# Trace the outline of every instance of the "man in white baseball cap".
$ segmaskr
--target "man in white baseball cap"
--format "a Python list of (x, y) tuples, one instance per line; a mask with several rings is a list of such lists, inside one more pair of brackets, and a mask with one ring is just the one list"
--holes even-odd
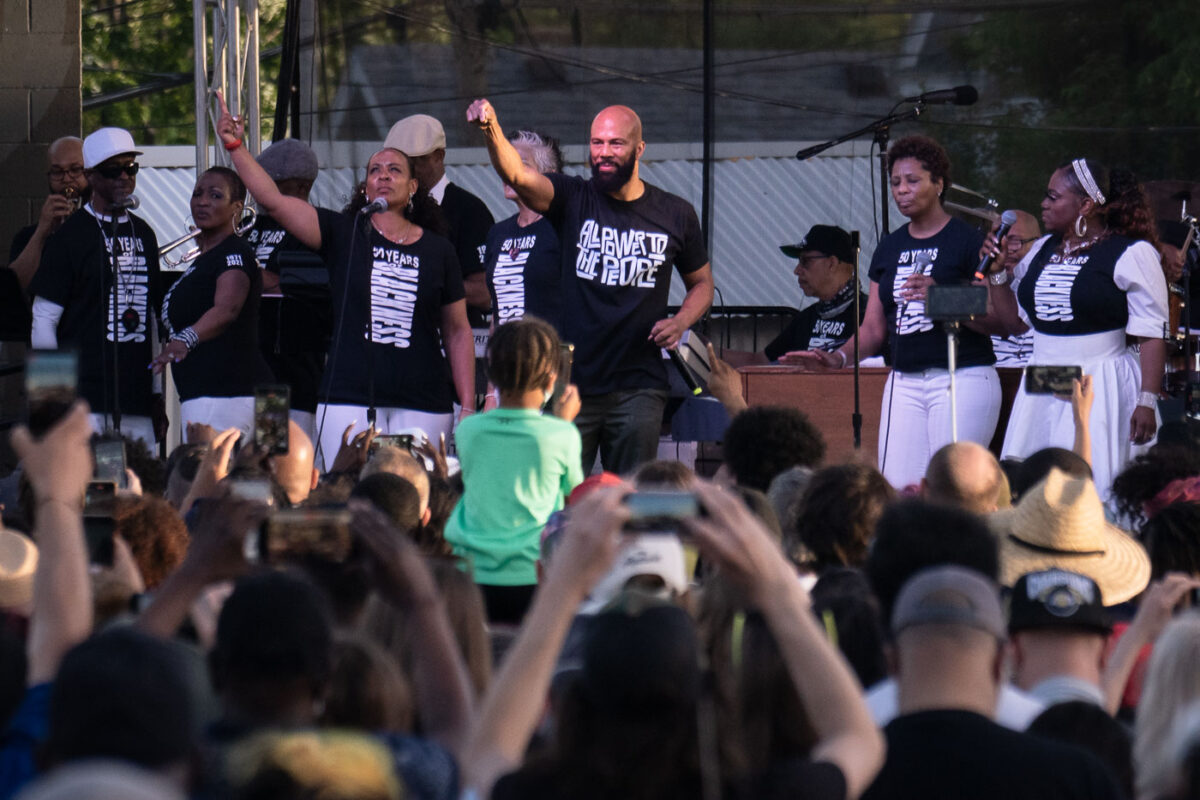
[(114, 429), (150, 444), (165, 435), (165, 409), (161, 394), (155, 394), (148, 365), (152, 359), (150, 319), (162, 302), (157, 240), (150, 226), (132, 213), (140, 152), (128, 130), (106, 127), (95, 131), (83, 140), (83, 163), (91, 194), (89, 201), (63, 223), (58, 232), (47, 241), (30, 289), (35, 298), (33, 306), (32, 345), (40, 349), (72, 349), (79, 355), (78, 394), (90, 403), (94, 430)]

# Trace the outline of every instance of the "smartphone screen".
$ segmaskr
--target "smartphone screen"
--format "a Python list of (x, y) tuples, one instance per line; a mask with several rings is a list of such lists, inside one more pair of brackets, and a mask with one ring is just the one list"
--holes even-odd
[(32, 434), (37, 437), (42, 435), (65, 415), (75, 401), (78, 381), (78, 357), (75, 352), (67, 350), (34, 350), (29, 353), (25, 371), (25, 386), (27, 401), (27, 424)]
[(337, 563), (345, 561), (351, 551), (350, 511), (343, 509), (296, 509), (277, 512), (268, 519), (265, 526), (264, 544), (261, 550), (267, 561), (272, 563), (299, 558), (311, 558)]
[(264, 385), (255, 388), (255, 445), (271, 454), (283, 454), (289, 451), (289, 433), (290, 387), (286, 385)]
[(627, 529), (642, 532), (677, 532), (679, 519), (699, 516), (701, 512), (699, 501), (694, 493), (681, 491), (640, 491), (625, 496), (624, 502), (631, 512), (630, 520), (625, 524)]
[(229, 481), (229, 487), (230, 495), (239, 499), (263, 503), (269, 505), (274, 505), (274, 496), (270, 481), (265, 479), (241, 479)]
[(574, 343), (561, 343), (559, 366), (555, 382), (555, 386), (548, 404), (551, 408), (560, 399), (566, 388), (570, 383), (573, 364)]
[(1070, 395), (1073, 390), (1073, 381), (1082, 377), (1082, 368), (1078, 366), (1032, 365), (1025, 368), (1025, 391), (1029, 394), (1049, 394)]
[(374, 437), (369, 448), (369, 454), (374, 455), (380, 447), (388, 446), (395, 447), (409, 453), (413, 451), (414, 437), (412, 434), (379, 434)]
[(89, 557), (89, 563), (107, 567), (112, 566), (114, 555), (114, 547), (113, 540), (115, 528), (115, 522), (111, 516), (84, 517), (84, 535)]
[(93, 452), (95, 465), (94, 476), (97, 481), (105, 481), (112, 482), (120, 489), (128, 489), (128, 477), (126, 473), (126, 460), (125, 445), (123, 441), (97, 441), (93, 443)]

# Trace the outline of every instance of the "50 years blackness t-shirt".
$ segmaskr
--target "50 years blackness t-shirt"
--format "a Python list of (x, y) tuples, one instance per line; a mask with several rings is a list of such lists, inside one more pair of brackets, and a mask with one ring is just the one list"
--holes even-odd
[(523, 318), (528, 313), (549, 323), (561, 332), (561, 291), (562, 259), (557, 232), (551, 223), (543, 217), (523, 228), (515, 215), (492, 226), (486, 240), (482, 260), (492, 301), (493, 319), (496, 325)]
[(667, 382), (660, 349), (648, 339), (654, 323), (665, 317), (673, 268), (686, 275), (709, 263), (696, 213), (687, 201), (645, 182), (644, 194), (630, 202), (615, 200), (597, 189), (592, 181), (560, 174), (549, 174), (555, 194), (547, 216), (559, 231), (563, 255), (563, 336), (576, 346), (572, 378), (583, 394), (599, 394), (625, 389), (666, 388)]
[(372, 401), (369, 382), (373, 373), (375, 405), (410, 409), (434, 413), (449, 413), (453, 410), (454, 394), (449, 364), (441, 346), (441, 314), (444, 306), (465, 298), (460, 268), (454, 248), (447, 239), (425, 230), (413, 244), (398, 245), (379, 234), (367, 219), (318, 208), (322, 243), (321, 254), (329, 268), (334, 312), (334, 338), (321, 389), (321, 399), (332, 403), (367, 405)]

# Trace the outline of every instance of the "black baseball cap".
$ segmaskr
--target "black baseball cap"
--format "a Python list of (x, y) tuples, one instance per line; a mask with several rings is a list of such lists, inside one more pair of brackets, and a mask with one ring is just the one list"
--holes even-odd
[(1112, 631), (1112, 621), (1104, 606), (1098, 585), (1090, 577), (1058, 568), (1025, 574), (1016, 581), (1011, 596), (1009, 628), (1010, 633), (1033, 629), (1060, 628), (1079, 628), (1105, 634)]
[(851, 235), (840, 227), (820, 224), (811, 227), (806, 236), (796, 244), (780, 246), (781, 253), (793, 258), (799, 258), (802, 252), (813, 251), (837, 257), (840, 261), (851, 264), (855, 264), (855, 251)]

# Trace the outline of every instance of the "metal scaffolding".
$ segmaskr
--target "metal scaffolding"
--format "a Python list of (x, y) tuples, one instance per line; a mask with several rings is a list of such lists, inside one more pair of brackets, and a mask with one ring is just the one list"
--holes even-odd
[[(194, 42), (194, 80), (196, 175), (213, 165), (227, 165), (231, 162), (223, 148), (216, 147), (210, 159), (209, 144), (216, 107), (214, 92), (220, 91), (232, 113), (245, 117), (246, 147), (256, 155), (261, 149), (259, 50), (259, 23), (258, 0), (193, 0)], [(211, 8), (211, 51), (207, 13)]]

